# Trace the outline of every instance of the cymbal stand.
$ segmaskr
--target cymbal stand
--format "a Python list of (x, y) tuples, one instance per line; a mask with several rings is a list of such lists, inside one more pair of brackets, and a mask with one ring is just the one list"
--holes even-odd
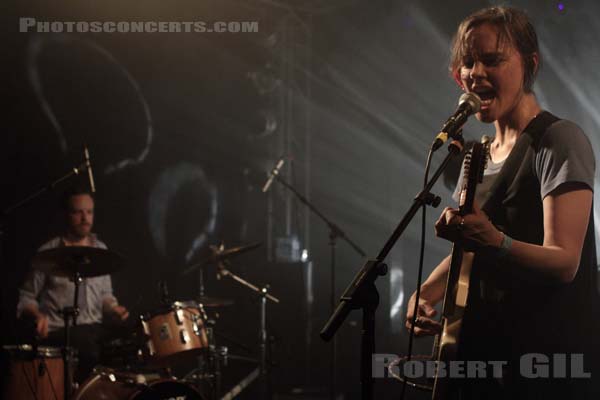
[[(212, 381), (212, 399), (217, 400), (221, 400), (222, 384), (222, 374), (221, 367), (227, 365), (228, 348), (223, 346), (217, 346), (213, 340), (213, 343), (209, 345), (207, 360), (208, 364), (209, 377)], [(197, 369), (203, 372), (200, 374), (206, 378), (206, 373), (204, 372), (207, 368), (203, 366)]]
[[(208, 348), (206, 354), (198, 358), (198, 368), (195, 370), (199, 372), (197, 375), (203, 379), (209, 378), (212, 382), (212, 387), (211, 398), (214, 400), (219, 400), (221, 397), (221, 389), (222, 377), (221, 366), (227, 363), (227, 348), (217, 346), (214, 333), (215, 320), (209, 317), (202, 307), (202, 318), (204, 321), (208, 339)], [(203, 289), (201, 292), (203, 296)]]
[[(279, 175), (275, 174), (274, 179), (295, 195), (303, 204), (323, 221), (329, 227), (329, 239), (328, 244), (330, 248), (330, 304), (332, 314), (336, 308), (336, 251), (337, 239), (340, 238), (345, 241), (362, 257), (366, 257), (366, 253), (353, 241), (349, 237), (342, 229), (326, 216), (304, 196), (296, 189)], [(334, 400), (336, 395), (337, 387), (336, 381), (337, 365), (337, 342), (335, 336), (332, 341), (330, 360), (330, 391), (329, 395), (330, 400)]]
[(79, 313), (78, 303), (79, 287), (82, 281), (82, 278), (79, 272), (75, 272), (72, 279), (75, 286), (73, 305), (72, 307), (65, 307), (62, 312), (65, 326), (64, 343), (64, 347), (62, 351), (63, 358), (64, 380), (64, 400), (68, 400), (71, 394), (72, 385), (71, 375), (72, 371), (71, 370), (72, 352), (70, 351), (71, 339), (71, 331), (70, 333), (71, 326), (76, 326), (77, 322), (77, 317)]
[(210, 400), (221, 400), (221, 390), (222, 376), (221, 367), (227, 365), (228, 349), (223, 346), (217, 346), (214, 329), (216, 323), (214, 319), (209, 317), (201, 303), (197, 303), (200, 315), (195, 318), (203, 323), (205, 328), (208, 341), (208, 347), (204, 353), (197, 357), (197, 366), (185, 376), (184, 380), (193, 381), (196, 385), (200, 386), (204, 380), (211, 382), (210, 390)]
[(270, 290), (268, 284), (260, 288), (247, 281), (225, 268), (226, 261), (220, 261), (218, 264), (218, 278), (224, 277), (228, 277), (248, 288), (254, 292), (260, 294), (260, 318), (259, 335), (260, 357), (260, 370), (261, 392), (261, 399), (271, 399), (272, 396), (270, 370), (271, 363), (268, 345), (268, 335), (266, 323), (267, 317), (267, 299), (277, 304), (281, 301), (267, 292)]

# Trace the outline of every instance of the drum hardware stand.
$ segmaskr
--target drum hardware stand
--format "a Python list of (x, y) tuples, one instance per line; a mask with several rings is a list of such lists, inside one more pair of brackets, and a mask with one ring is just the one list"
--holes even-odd
[(199, 268), (198, 270), (199, 288), (199, 294), (200, 298), (204, 297), (205, 293), (204, 276), (203, 272), (204, 272), (203, 268)]
[(229, 264), (225, 259), (218, 262), (217, 276), (219, 280), (223, 277), (230, 277), (230, 278), (260, 295), (260, 318), (259, 335), (260, 357), (260, 365), (259, 369), (260, 373), (261, 389), (261, 399), (271, 399), (272, 395), (270, 371), (271, 363), (268, 345), (268, 337), (266, 321), (267, 319), (266, 311), (267, 299), (277, 304), (281, 301), (269, 293), (269, 286), (265, 285), (261, 289), (233, 273), (225, 267)]
[[(294, 194), (303, 204), (323, 221), (329, 227), (329, 237), (328, 244), (330, 247), (330, 271), (331, 275), (330, 282), (330, 300), (331, 312), (334, 312), (336, 305), (336, 242), (339, 237), (347, 242), (359, 255), (366, 258), (366, 253), (353, 241), (349, 238), (343, 230), (327, 217), (305, 197), (301, 194), (290, 184), (283, 179), (279, 174), (275, 174), (273, 178)], [(333, 337), (330, 362), (330, 400), (334, 400), (336, 393), (336, 363), (337, 359), (336, 350), (337, 345), (335, 337)]]
[(200, 369), (202, 373), (199, 377), (207, 377), (213, 380), (213, 385), (212, 398), (215, 400), (220, 400), (222, 387), (222, 378), (221, 365), (226, 366), (227, 364), (228, 348), (222, 346), (218, 347), (214, 344), (209, 345), (208, 356), (207, 355), (209, 374), (204, 373), (204, 368)]
[(260, 377), (260, 368), (256, 368), (244, 378), (235, 386), (219, 400), (232, 400), (255, 380)]
[(159, 290), (161, 298), (161, 301), (163, 305), (167, 305), (171, 303), (171, 301), (169, 295), (168, 285), (166, 281), (159, 281)]
[[(213, 396), (213, 400), (219, 400), (221, 393), (221, 365), (215, 342), (214, 333), (215, 319), (209, 319), (206, 312), (202, 306), (201, 310), (204, 321), (206, 321), (207, 334), (209, 346), (207, 358), (209, 369), (212, 373), (213, 384), (213, 388), (212, 392)], [(198, 268), (199, 298), (203, 298), (205, 294), (204, 275), (204, 268)], [(204, 368), (200, 365), (200, 370), (204, 376)], [(199, 357), (199, 364), (203, 364), (203, 359)]]
[[(72, 279), (75, 286), (73, 306), (71, 307), (66, 307), (62, 310), (65, 329), (63, 354), (64, 384), (64, 400), (68, 400), (70, 398), (72, 386), (72, 381), (70, 378), (71, 373), (75, 373), (71, 369), (72, 354), (70, 346), (71, 344), (71, 331), (70, 333), (71, 326), (75, 327), (77, 324), (77, 318), (79, 314), (78, 302), (79, 288), (83, 280), (79, 272), (75, 272)], [(81, 260), (80, 265), (84, 265), (84, 260)]]
[(202, 311), (205, 322), (206, 320), (207, 336), (209, 345), (205, 354), (198, 357), (198, 367), (186, 376), (188, 376), (197, 383), (202, 380), (207, 379), (212, 379), (212, 389), (211, 398), (214, 400), (220, 400), (221, 392), (221, 382), (222, 376), (221, 369), (221, 365), (227, 365), (228, 348), (223, 346), (217, 347), (214, 338), (214, 330), (215, 321), (206, 318), (206, 313)]
[(271, 399), (272, 397), (270, 369), (271, 371), (270, 358), (270, 349), (268, 346), (268, 337), (266, 323), (266, 310), (268, 289), (269, 285), (266, 285), (260, 289), (260, 336), (260, 374), (262, 391), (261, 396), (262, 399)]

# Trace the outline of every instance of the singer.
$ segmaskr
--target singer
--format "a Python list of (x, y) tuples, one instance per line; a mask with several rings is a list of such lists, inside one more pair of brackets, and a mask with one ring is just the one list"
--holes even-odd
[[(555, 116), (540, 107), (533, 89), (541, 58), (536, 32), (527, 15), (520, 10), (506, 7), (491, 7), (476, 12), (461, 22), (453, 40), (450, 67), (451, 74), (463, 91), (477, 93), (483, 102), (476, 119), (493, 127), (490, 159), (483, 183), (478, 186), (476, 211), (462, 218), (457, 213), (457, 209), (448, 207), (442, 212), (435, 226), (437, 236), (449, 240), (459, 235), (474, 247), (476, 255), (469, 290), (469, 300), (460, 340), (460, 357), (465, 360), (508, 361), (501, 380), (492, 378), (463, 380), (454, 387), (452, 398), (475, 399), (580, 399), (597, 398), (594, 385), (600, 378), (597, 368), (597, 337), (599, 319), (596, 285), (596, 255), (592, 206), (594, 183), (595, 161), (590, 143), (584, 133), (575, 123)], [(554, 354), (584, 354), (585, 371), (591, 373), (591, 378), (574, 379), (560, 374), (541, 379), (532, 379), (521, 375), (518, 361), (524, 354), (543, 353), (551, 359)], [(432, 335), (440, 331), (434, 307), (443, 299), (450, 256), (438, 265), (422, 285), (415, 335)], [(415, 297), (414, 293), (407, 307), (407, 329), (411, 326)]]

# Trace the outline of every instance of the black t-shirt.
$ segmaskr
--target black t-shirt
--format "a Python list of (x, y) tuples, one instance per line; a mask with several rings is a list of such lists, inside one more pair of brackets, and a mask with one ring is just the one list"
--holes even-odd
[[(478, 251), (473, 270), (469, 296), (469, 305), (463, 323), (461, 338), (461, 357), (468, 360), (506, 360), (510, 362), (509, 373), (518, 383), (508, 387), (512, 396), (516, 393), (563, 393), (571, 389), (571, 382), (552, 380), (552, 387), (545, 381), (524, 380), (519, 374), (519, 361), (521, 356), (530, 353), (587, 353), (588, 367), (594, 356), (594, 343), (597, 330), (596, 286), (595, 281), (596, 259), (593, 219), (591, 214), (582, 253), (581, 262), (575, 279), (569, 284), (548, 283), (508, 259), (498, 262), (494, 252)], [(490, 197), (490, 190), (497, 190), (493, 184), (507, 175), (503, 168), (517, 171), (491, 206), (483, 205), (494, 224), (514, 239), (539, 245), (543, 244), (543, 199), (561, 185), (570, 182), (578, 182), (593, 190), (595, 162), (590, 144), (584, 133), (573, 122), (558, 120), (542, 130), (525, 130), (531, 141), (517, 160), (515, 148), (504, 165), (491, 163), (477, 194), (480, 204)], [(547, 113), (542, 113), (542, 119), (556, 118)], [(576, 382), (579, 389), (588, 382)]]

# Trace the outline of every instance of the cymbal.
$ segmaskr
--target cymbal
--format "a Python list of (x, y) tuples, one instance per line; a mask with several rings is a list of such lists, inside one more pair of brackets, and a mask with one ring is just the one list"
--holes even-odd
[(218, 298), (207, 296), (199, 296), (197, 297), (196, 297), (195, 301), (201, 304), (205, 307), (212, 308), (227, 306), (231, 305), (235, 302), (231, 299), (226, 299)]
[(210, 256), (199, 262), (185, 269), (180, 275), (185, 275), (198, 269), (204, 267), (208, 265), (217, 263), (225, 259), (247, 252), (256, 248), (262, 245), (262, 242), (258, 242), (252, 244), (225, 249), (223, 244), (216, 246), (209, 246), (212, 252), (211, 256)]
[(258, 242), (248, 245), (235, 247), (228, 249), (224, 249), (224, 244), (214, 250), (216, 255), (209, 257), (209, 261), (215, 258), (226, 258), (235, 255), (247, 252), (256, 248), (260, 246), (263, 242)]
[(32, 260), (32, 264), (33, 268), (51, 275), (67, 277), (72, 277), (75, 273), (79, 273), (82, 278), (92, 277), (110, 274), (120, 269), (124, 266), (124, 260), (122, 256), (115, 252), (109, 250), (85, 246), (67, 246), (41, 251), (35, 254)]

